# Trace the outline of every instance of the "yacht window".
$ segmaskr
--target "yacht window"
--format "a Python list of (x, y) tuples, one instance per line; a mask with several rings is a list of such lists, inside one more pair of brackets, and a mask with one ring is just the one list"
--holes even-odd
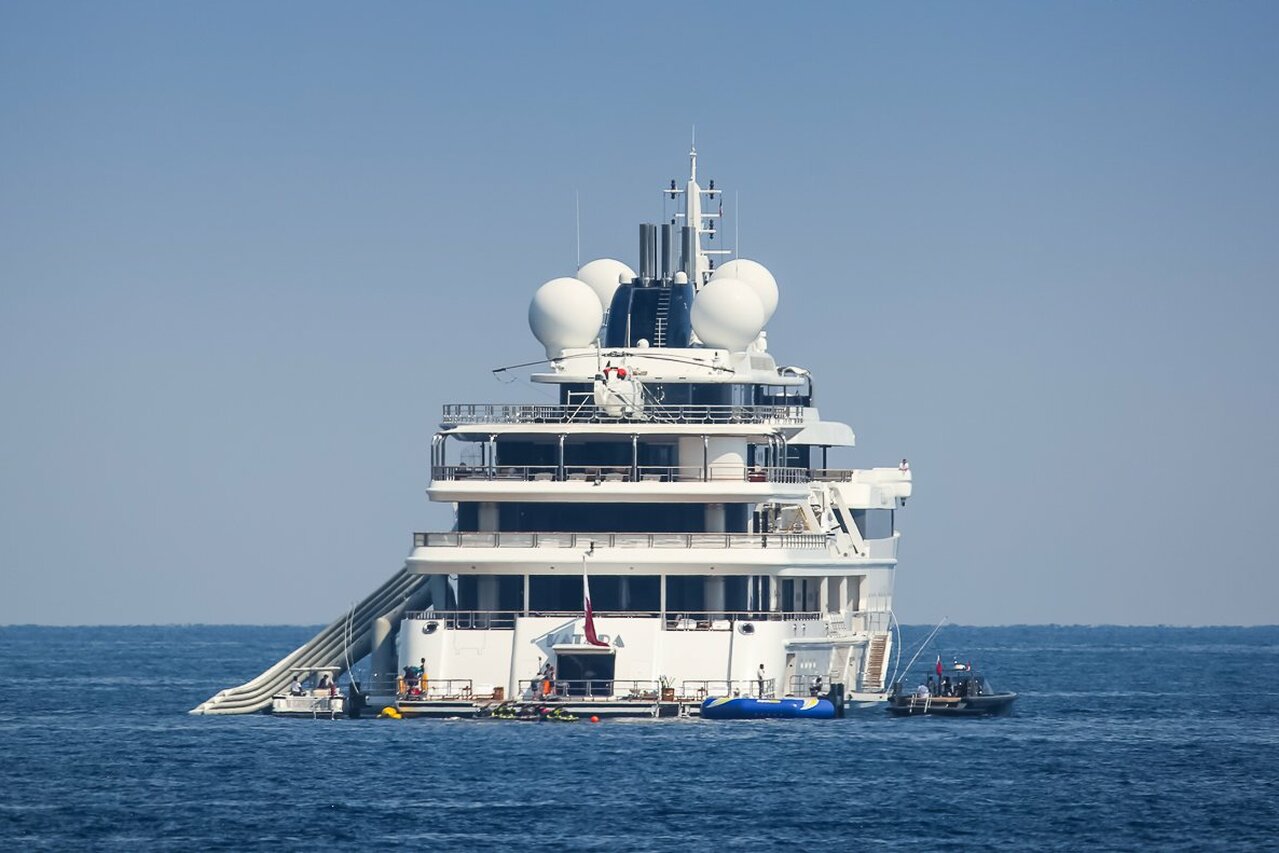
[[(591, 574), (590, 581), (593, 611), (601, 613), (620, 612), (657, 614), (660, 610), (660, 576), (604, 575)], [(581, 576), (575, 574), (561, 576), (529, 575), (530, 610), (534, 612), (579, 613), (583, 607), (583, 588)]]

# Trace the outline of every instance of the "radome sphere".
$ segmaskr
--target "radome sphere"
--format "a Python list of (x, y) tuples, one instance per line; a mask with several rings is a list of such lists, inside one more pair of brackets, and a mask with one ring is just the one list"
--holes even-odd
[(604, 311), (610, 307), (614, 293), (622, 280), (630, 281), (636, 277), (636, 273), (623, 262), (609, 258), (603, 258), (590, 261), (580, 267), (577, 272), (576, 278), (588, 284), (597, 295)]
[(714, 278), (697, 293), (691, 308), (692, 326), (699, 339), (708, 347), (721, 348), (736, 352), (742, 351), (757, 338), (766, 321), (764, 307), (755, 290), (749, 283), (737, 278)]
[(595, 291), (586, 283), (576, 278), (562, 277), (543, 283), (535, 293), (529, 307), (528, 315), (530, 328), (535, 336), (545, 347), (548, 358), (558, 358), (564, 349), (589, 346), (597, 338), (603, 319), (603, 309)]
[(735, 278), (746, 282), (755, 290), (765, 310), (764, 323), (768, 322), (775, 312), (779, 301), (779, 289), (775, 278), (767, 268), (755, 261), (746, 259), (735, 259), (725, 263), (713, 272), (712, 280), (720, 278)]

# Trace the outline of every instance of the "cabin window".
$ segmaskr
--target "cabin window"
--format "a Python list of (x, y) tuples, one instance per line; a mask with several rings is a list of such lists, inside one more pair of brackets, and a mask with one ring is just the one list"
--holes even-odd
[(781, 610), (787, 612), (817, 612), (821, 610), (820, 588), (821, 578), (783, 578), (781, 582)]
[(524, 607), (523, 598), (523, 577), (519, 575), (458, 575), (455, 592), (455, 609), (464, 611), (505, 612), (523, 611)]
[(763, 612), (769, 609), (770, 578), (763, 576), (728, 575), (724, 576), (694, 576), (670, 575), (666, 577), (667, 599), (666, 606), (668, 614), (693, 614)]
[[(578, 532), (585, 533), (632, 532), (693, 533), (706, 531), (706, 504), (694, 503), (651, 504), (645, 503), (523, 503), (503, 502), (497, 505), (499, 529), (504, 532)], [(750, 519), (749, 504), (727, 504), (724, 509), (725, 531), (732, 533), (746, 533)], [(457, 513), (458, 531), (473, 532), (479, 530), (480, 513), (476, 502), (459, 502)]]
[(894, 530), (894, 511), (890, 509), (868, 509), (866, 510), (853, 510), (852, 513), (856, 524), (864, 539), (883, 539), (892, 537)]
[[(653, 575), (592, 575), (589, 580), (593, 611), (600, 613), (620, 612), (656, 614), (660, 612), (660, 577)], [(580, 613), (583, 609), (583, 585), (581, 574), (565, 575), (529, 575), (530, 611), (541, 613)]]

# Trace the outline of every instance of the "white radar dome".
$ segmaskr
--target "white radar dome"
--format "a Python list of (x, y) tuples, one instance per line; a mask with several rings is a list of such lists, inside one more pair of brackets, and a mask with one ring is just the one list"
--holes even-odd
[(779, 299), (779, 289), (775, 278), (767, 268), (755, 261), (746, 259), (735, 259), (725, 263), (713, 272), (712, 280), (720, 278), (732, 278), (744, 281), (754, 289), (765, 309), (765, 324), (771, 319), (778, 305)]
[(566, 348), (586, 347), (597, 339), (603, 319), (603, 310), (594, 290), (586, 283), (576, 278), (562, 277), (543, 283), (535, 293), (529, 307), (529, 325), (534, 335), (545, 347), (548, 358), (558, 358)]
[(590, 261), (578, 269), (576, 278), (586, 283), (597, 295), (605, 312), (609, 309), (614, 294), (622, 280), (630, 281), (636, 277), (636, 273), (623, 262), (608, 257)]
[(757, 338), (765, 323), (764, 307), (755, 290), (749, 283), (738, 279), (724, 277), (711, 279), (696, 295), (691, 308), (691, 322), (696, 335), (706, 346), (727, 349), (734, 352), (742, 351)]

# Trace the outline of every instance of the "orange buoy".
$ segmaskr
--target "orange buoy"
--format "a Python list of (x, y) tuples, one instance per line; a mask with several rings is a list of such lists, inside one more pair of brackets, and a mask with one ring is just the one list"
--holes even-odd
[(599, 723), (600, 721), (600, 717), (596, 715), (592, 715), (589, 720), (593, 723)]

